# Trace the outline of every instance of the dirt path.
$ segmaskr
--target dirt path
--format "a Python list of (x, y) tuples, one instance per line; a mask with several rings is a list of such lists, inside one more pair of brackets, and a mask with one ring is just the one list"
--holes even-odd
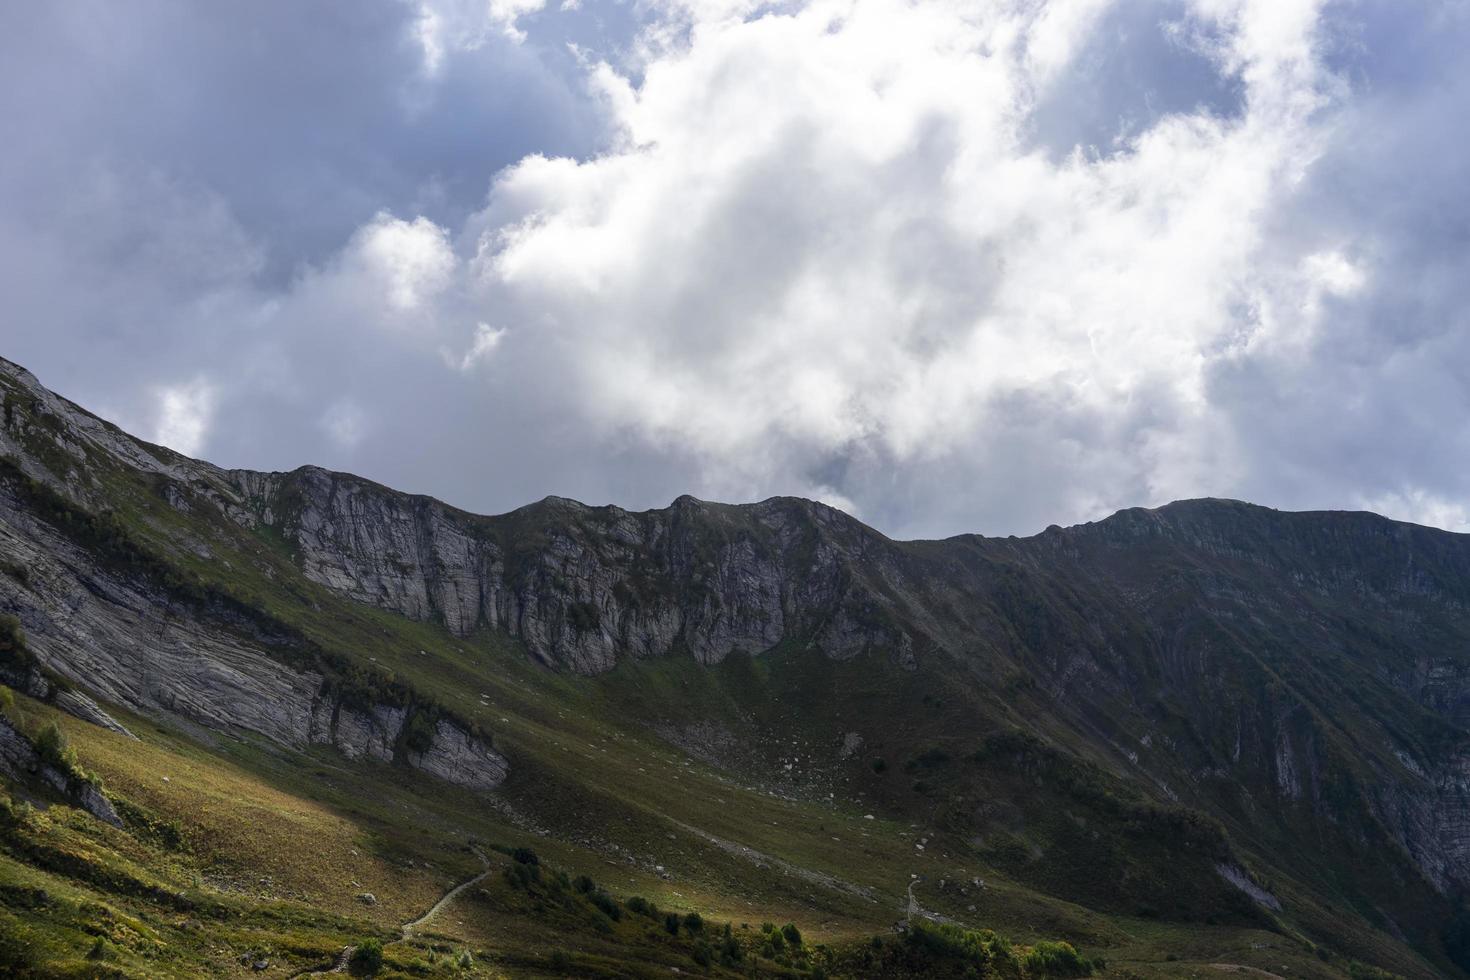
[[(493, 869), (491, 861), (478, 847), (470, 848), (484, 866), (484, 870), (449, 889), (422, 916), (401, 925), (399, 938), (384, 944), (386, 946), (407, 940), (414, 934), (416, 929), (429, 921), (448, 904), (464, 891), (485, 879)], [(347, 945), (341, 951), (331, 967), (319, 969), (307, 969), (290, 975), (290, 980), (299, 977), (326, 975), (346, 972), (352, 956), (356, 949), (356, 945)]]
[(774, 868), (785, 874), (819, 886), (848, 894), (870, 902), (877, 902), (874, 891), (871, 887), (854, 884), (826, 873), (804, 868), (744, 845), (725, 840), (694, 826), (669, 818), (669, 822), (683, 830), (732, 855), (743, 859), (761, 868)]
[(962, 927), (966, 927), (964, 923), (936, 912), (924, 909), (919, 903), (915, 894), (915, 887), (924, 880), (919, 878), (911, 878), (907, 890), (907, 903), (905, 917), (902, 921), (906, 925), (917, 919), (922, 918), (940, 924), (949, 924)]
[(430, 920), (446, 905), (465, 890), (477, 884), (490, 874), (492, 866), (488, 857), (477, 848), (471, 848), (484, 866), (484, 870), (450, 889), (426, 912), (418, 918), (406, 923), (401, 927), (399, 943), (410, 937), (417, 928)]

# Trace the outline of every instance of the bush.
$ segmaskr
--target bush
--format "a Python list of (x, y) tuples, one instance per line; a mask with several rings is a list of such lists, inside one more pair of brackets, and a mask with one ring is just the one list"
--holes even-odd
[(437, 729), (436, 720), (425, 710), (415, 709), (409, 716), (403, 730), (404, 745), (414, 752), (425, 753), (432, 747)]
[(666, 931), (672, 936), (678, 936), (680, 925), (680, 917), (674, 913), (668, 913), (665, 918), (664, 923)]
[(1009, 942), (989, 930), (970, 930), (948, 923), (932, 924), (921, 920), (912, 923), (905, 939), (910, 951), (921, 959), (938, 960), (957, 960), (975, 967), (982, 973), (993, 971), (1002, 975), (1018, 975), (1020, 971)]
[(381, 941), (376, 938), (368, 938), (358, 944), (351, 957), (350, 963), (356, 971), (371, 975), (377, 973), (383, 967), (383, 949)]
[(655, 904), (640, 896), (632, 896), (625, 901), (626, 907), (632, 912), (650, 918), (656, 919), (660, 912)]
[(800, 948), (803, 942), (801, 934), (796, 926), (792, 923), (788, 922), (781, 929), (781, 933), (787, 943), (794, 948)]
[(708, 968), (711, 964), (713, 959), (711, 950), (709, 944), (702, 939), (694, 944), (691, 954), (696, 963), (702, 967)]
[(506, 868), (504, 874), (507, 881), (512, 887), (520, 889), (527, 889), (531, 884), (540, 882), (540, 866), (520, 863), (515, 863)]
[(573, 887), (576, 892), (580, 894), (587, 894), (595, 890), (596, 886), (594, 881), (586, 875), (578, 875), (573, 880)]
[(1092, 962), (1079, 954), (1071, 944), (1064, 942), (1041, 941), (1024, 958), (1024, 963), (1027, 973), (1033, 976), (1058, 977), (1079, 977), (1090, 976), (1095, 970)]
[(599, 889), (589, 894), (589, 901), (609, 918), (618, 922), (622, 916), (622, 908), (613, 897), (606, 892)]
[(540, 863), (538, 855), (532, 850), (526, 847), (517, 847), (512, 850), (510, 855), (516, 863), (535, 866), (539, 866)]
[(74, 753), (65, 734), (54, 721), (47, 724), (35, 738), (35, 748), (43, 761), (59, 769), (68, 770), (74, 768), (76, 762)]
[(699, 913), (695, 912), (690, 912), (683, 917), (683, 924), (686, 930), (691, 933), (702, 931), (704, 926), (703, 920)]
[(727, 968), (733, 968), (743, 960), (743, 952), (734, 937), (731, 928), (727, 923), (720, 946), (720, 963)]

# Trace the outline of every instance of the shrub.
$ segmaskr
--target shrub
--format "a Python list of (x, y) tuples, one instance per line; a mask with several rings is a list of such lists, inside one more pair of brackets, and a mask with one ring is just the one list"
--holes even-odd
[(526, 865), (539, 866), (540, 863), (538, 855), (532, 850), (526, 847), (516, 847), (512, 851), (510, 855), (515, 862)]
[(567, 621), (574, 631), (580, 634), (596, 631), (600, 625), (600, 612), (597, 606), (587, 602), (574, 602), (567, 608)]
[(694, 944), (691, 954), (696, 963), (703, 967), (708, 968), (711, 964), (713, 959), (711, 950), (709, 945), (705, 940), (701, 939)]
[(456, 965), (459, 969), (468, 970), (472, 968), (474, 963), (473, 957), (469, 950), (465, 949), (460, 951), (456, 958)]
[(1025, 957), (1023, 961), (1028, 974), (1035, 976), (1058, 977), (1082, 977), (1091, 975), (1094, 970), (1093, 963), (1080, 955), (1071, 944), (1064, 942), (1041, 941)]
[(720, 961), (723, 966), (732, 968), (743, 960), (743, 952), (734, 937), (729, 925), (727, 923), (720, 947)]
[(426, 752), (432, 747), (437, 729), (436, 721), (425, 710), (417, 709), (410, 714), (403, 731), (404, 744), (412, 751), (420, 753)]
[(504, 873), (506, 881), (513, 887), (526, 890), (532, 884), (540, 881), (540, 866), (519, 863), (515, 863), (506, 868)]
[(36, 736), (35, 747), (42, 760), (51, 765), (64, 770), (71, 770), (76, 764), (75, 755), (69, 744), (67, 737), (60, 727), (54, 721), (47, 724)]
[(351, 963), (355, 970), (371, 975), (377, 973), (383, 967), (383, 949), (381, 941), (376, 938), (368, 938), (358, 944), (351, 957)]
[(882, 758), (874, 758), (871, 764), (872, 770), (876, 773), (883, 773), (887, 767), (886, 761)]
[(678, 936), (680, 925), (680, 917), (674, 913), (668, 913), (665, 918), (664, 923), (666, 931), (673, 936)]
[(622, 908), (613, 897), (606, 892), (599, 889), (589, 894), (589, 901), (609, 918), (615, 921), (621, 920)]
[(695, 912), (690, 912), (683, 917), (683, 924), (686, 930), (692, 933), (702, 931), (704, 926), (703, 920), (699, 913)]
[(978, 973), (995, 972), (1005, 976), (1018, 976), (1020, 964), (1015, 961), (1009, 942), (989, 930), (970, 930), (948, 923), (932, 924), (921, 920), (912, 923), (905, 939), (910, 951), (920, 958), (934, 960), (957, 960), (977, 968)]
[(3, 614), (0, 618), (0, 653), (14, 656), (18, 658), (27, 654), (25, 637), (19, 620), (15, 615)]
[(578, 875), (573, 880), (573, 887), (576, 892), (580, 894), (587, 894), (593, 891), (596, 886), (594, 881), (586, 875)]
[(659, 910), (655, 904), (640, 896), (632, 896), (625, 901), (626, 907), (632, 912), (650, 918), (658, 918)]
[(781, 933), (787, 943), (794, 948), (800, 948), (803, 942), (801, 934), (798, 928), (793, 923), (787, 922), (781, 929)]

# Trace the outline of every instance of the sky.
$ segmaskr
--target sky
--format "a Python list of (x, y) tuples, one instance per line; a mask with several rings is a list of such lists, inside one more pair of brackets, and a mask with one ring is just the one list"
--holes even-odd
[(493, 514), (552, 494), (640, 509), (683, 495), (736, 502), (793, 493), (833, 503), (894, 537), (1026, 533), (1186, 497), (1228, 496), (1286, 509), (1360, 508), (1455, 530), (1470, 529), (1470, 3), (1465, 0), (790, 0), (266, 0), (250, 4), (61, 0), (0, 11), (0, 295), (0, 350), (53, 388), (138, 435), (224, 466), (284, 470), (312, 462)]

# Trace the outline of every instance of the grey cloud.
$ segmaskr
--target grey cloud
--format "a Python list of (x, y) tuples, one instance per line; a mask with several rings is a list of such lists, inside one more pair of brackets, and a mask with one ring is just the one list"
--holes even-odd
[[(508, 233), (495, 174), (531, 153), (587, 159), (624, 149), (566, 40), (645, 78), (626, 45), (639, 17), (658, 16), (658, 6), (587, 2), (576, 12), (550, 8), (522, 19), (523, 45), (495, 33), (426, 76), (409, 3), (206, 6), (159, 2), (131, 5), (30, 5), (11, 11), (0, 37), (0, 117), (15, 150), (0, 180), (0, 288), (9, 298), (0, 345), (61, 391), (149, 435), (161, 387), (207, 380), (216, 396), (204, 454), (228, 466), (287, 467), (314, 461), (492, 512), (552, 493), (633, 506), (659, 506), (681, 493), (746, 500), (780, 492), (825, 493), (892, 534), (1019, 533), (1181, 495), (1215, 492), (1286, 507), (1367, 506), (1451, 525), (1466, 519), (1470, 404), (1470, 211), (1462, 198), (1470, 146), (1455, 126), (1470, 107), (1470, 71), (1459, 56), (1470, 34), (1463, 6), (1341, 2), (1326, 7), (1319, 55), (1349, 90), (1323, 113), (1321, 153), (1252, 225), (1262, 241), (1251, 275), (1283, 277), (1314, 253), (1339, 254), (1363, 273), (1361, 289), (1322, 294), (1315, 333), (1298, 343), (1230, 344), (1262, 328), (1250, 282), (1233, 301), (1237, 329), (1209, 339), (1199, 405), (1166, 374), (1141, 374), (1124, 397), (1099, 402), (1080, 372), (1000, 385), (928, 410), (934, 439), (896, 450), (870, 388), (888, 382), (863, 356), (969, 369), (959, 342), (979, 318), (1000, 315), (1024, 240), (958, 231), (937, 194), (963, 143), (940, 112), (884, 170), (822, 155), (823, 119), (787, 131), (777, 149), (707, 178), (717, 203), (698, 213), (678, 210), (674, 193), (654, 232), (619, 243), (638, 272), (574, 302), (566, 280), (548, 280), (543, 291), (487, 286), (475, 261), (480, 232)], [(1203, 111), (1229, 125), (1245, 113), (1243, 87), (1176, 31), (1185, 3), (1124, 0), (1109, 7), (1021, 130), (1055, 166), (1079, 143), (1126, 159), (1132, 140), (1167, 118)], [(888, 346), (794, 345), (788, 368), (831, 368), (849, 387), (844, 434), (818, 437), (790, 427), (768, 403), (792, 391), (718, 366), (784, 336), (759, 324), (781, 314), (790, 293), (865, 268), (907, 301)], [(389, 318), (352, 249), (380, 213), (409, 221), (422, 214), (446, 230), (455, 249), (453, 277), (420, 312)], [(713, 398), (775, 419), (763, 436), (712, 449), (683, 417), (657, 425), (596, 392), (626, 354), (645, 349), (655, 383), (683, 374)], [(454, 368), (481, 323), (507, 330), (494, 353), (468, 372)], [(1036, 270), (1038, 309), (1088, 270)], [(871, 238), (873, 215), (891, 215), (884, 238)], [(983, 201), (1002, 209), (1011, 193), (1000, 186)]]

